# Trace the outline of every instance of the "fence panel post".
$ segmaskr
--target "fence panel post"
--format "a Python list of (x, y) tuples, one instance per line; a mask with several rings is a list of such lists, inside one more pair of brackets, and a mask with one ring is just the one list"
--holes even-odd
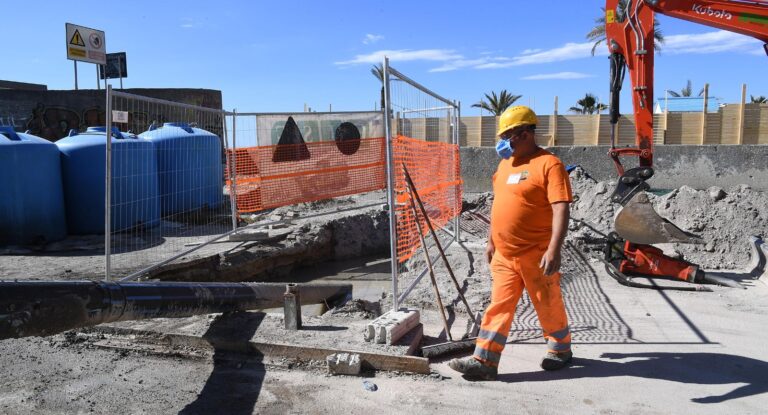
[(393, 300), (392, 308), (395, 312), (399, 309), (398, 278), (398, 269), (396, 223), (397, 218), (396, 211), (396, 202), (395, 198), (392, 144), (392, 113), (390, 93), (390, 79), (389, 60), (386, 56), (383, 63), (384, 105), (386, 148), (387, 190), (387, 196), (389, 212), (389, 225), (391, 257), (392, 290)]
[(743, 144), (744, 126), (745, 112), (746, 98), (747, 84), (742, 84), (741, 98), (741, 102), (739, 112), (739, 122), (738, 137), (737, 144)]
[(112, 89), (110, 84), (107, 84), (106, 91), (106, 131), (105, 129), (106, 140), (105, 187), (105, 215), (104, 219), (105, 229), (105, 238), (104, 242), (105, 250), (105, 280), (108, 281), (111, 279), (111, 199), (112, 155), (111, 141), (112, 133)]
[(558, 113), (558, 96), (554, 96), (554, 111), (553, 118), (551, 124), (552, 125), (551, 129), (550, 146), (557, 146), (557, 135)]
[(704, 87), (703, 98), (702, 120), (701, 127), (701, 136), (700, 143), (702, 146), (705, 142), (707, 133), (707, 123), (708, 101), (708, 93), (709, 85), (707, 82)]

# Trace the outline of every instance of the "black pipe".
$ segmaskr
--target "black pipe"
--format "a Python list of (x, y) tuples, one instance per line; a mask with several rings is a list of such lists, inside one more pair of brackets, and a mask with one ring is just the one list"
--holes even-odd
[[(273, 283), (202, 283), (160, 282), (106, 282), (88, 281), (18, 282), (0, 282), (0, 339), (34, 336), (47, 336), (69, 330), (111, 322), (147, 319), (163, 317), (186, 317), (194, 315), (282, 307), (285, 284)], [(299, 285), (301, 304), (325, 303), (330, 306), (341, 303), (352, 297), (352, 284), (330, 284), (326, 285)]]
[(610, 95), (609, 105), (610, 123), (613, 125), (618, 123), (620, 115), (620, 94), (624, 79), (626, 67), (624, 57), (619, 53), (612, 53), (609, 58), (610, 60), (610, 83), (609, 87)]

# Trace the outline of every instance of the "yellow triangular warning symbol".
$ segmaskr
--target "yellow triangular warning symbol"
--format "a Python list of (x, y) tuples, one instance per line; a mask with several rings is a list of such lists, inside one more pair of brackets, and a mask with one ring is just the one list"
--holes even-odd
[(79, 30), (76, 30), (69, 43), (73, 45), (85, 47), (85, 44), (82, 37), (79, 32)]

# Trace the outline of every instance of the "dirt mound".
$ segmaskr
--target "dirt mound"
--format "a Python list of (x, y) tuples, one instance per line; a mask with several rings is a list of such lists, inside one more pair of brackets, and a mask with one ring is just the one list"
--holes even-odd
[[(748, 237), (752, 235), (764, 237), (768, 236), (768, 194), (752, 189), (744, 184), (726, 190), (716, 187), (698, 191), (686, 185), (662, 195), (649, 194), (650, 199), (659, 214), (684, 230), (701, 236), (705, 243), (700, 245), (682, 244), (670, 244), (663, 246), (665, 250), (707, 269), (728, 269), (745, 267), (750, 259), (750, 245)], [(609, 199), (616, 182), (597, 182), (581, 169), (576, 169), (571, 173), (571, 177), (575, 199), (572, 208), (572, 216), (590, 222), (603, 232), (611, 232), (613, 225), (613, 218), (618, 205), (611, 203)], [(572, 233), (569, 237), (577, 237), (588, 231), (581, 229)]]

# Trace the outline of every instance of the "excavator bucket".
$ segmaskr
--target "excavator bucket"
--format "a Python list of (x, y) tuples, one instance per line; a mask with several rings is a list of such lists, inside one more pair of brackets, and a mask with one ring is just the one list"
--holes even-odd
[(618, 211), (615, 217), (614, 222), (616, 232), (624, 239), (637, 244), (644, 244), (648, 245), (660, 243), (703, 243), (699, 236), (684, 231), (659, 215), (654, 209), (645, 191), (641, 191), (636, 194), (622, 207)]

